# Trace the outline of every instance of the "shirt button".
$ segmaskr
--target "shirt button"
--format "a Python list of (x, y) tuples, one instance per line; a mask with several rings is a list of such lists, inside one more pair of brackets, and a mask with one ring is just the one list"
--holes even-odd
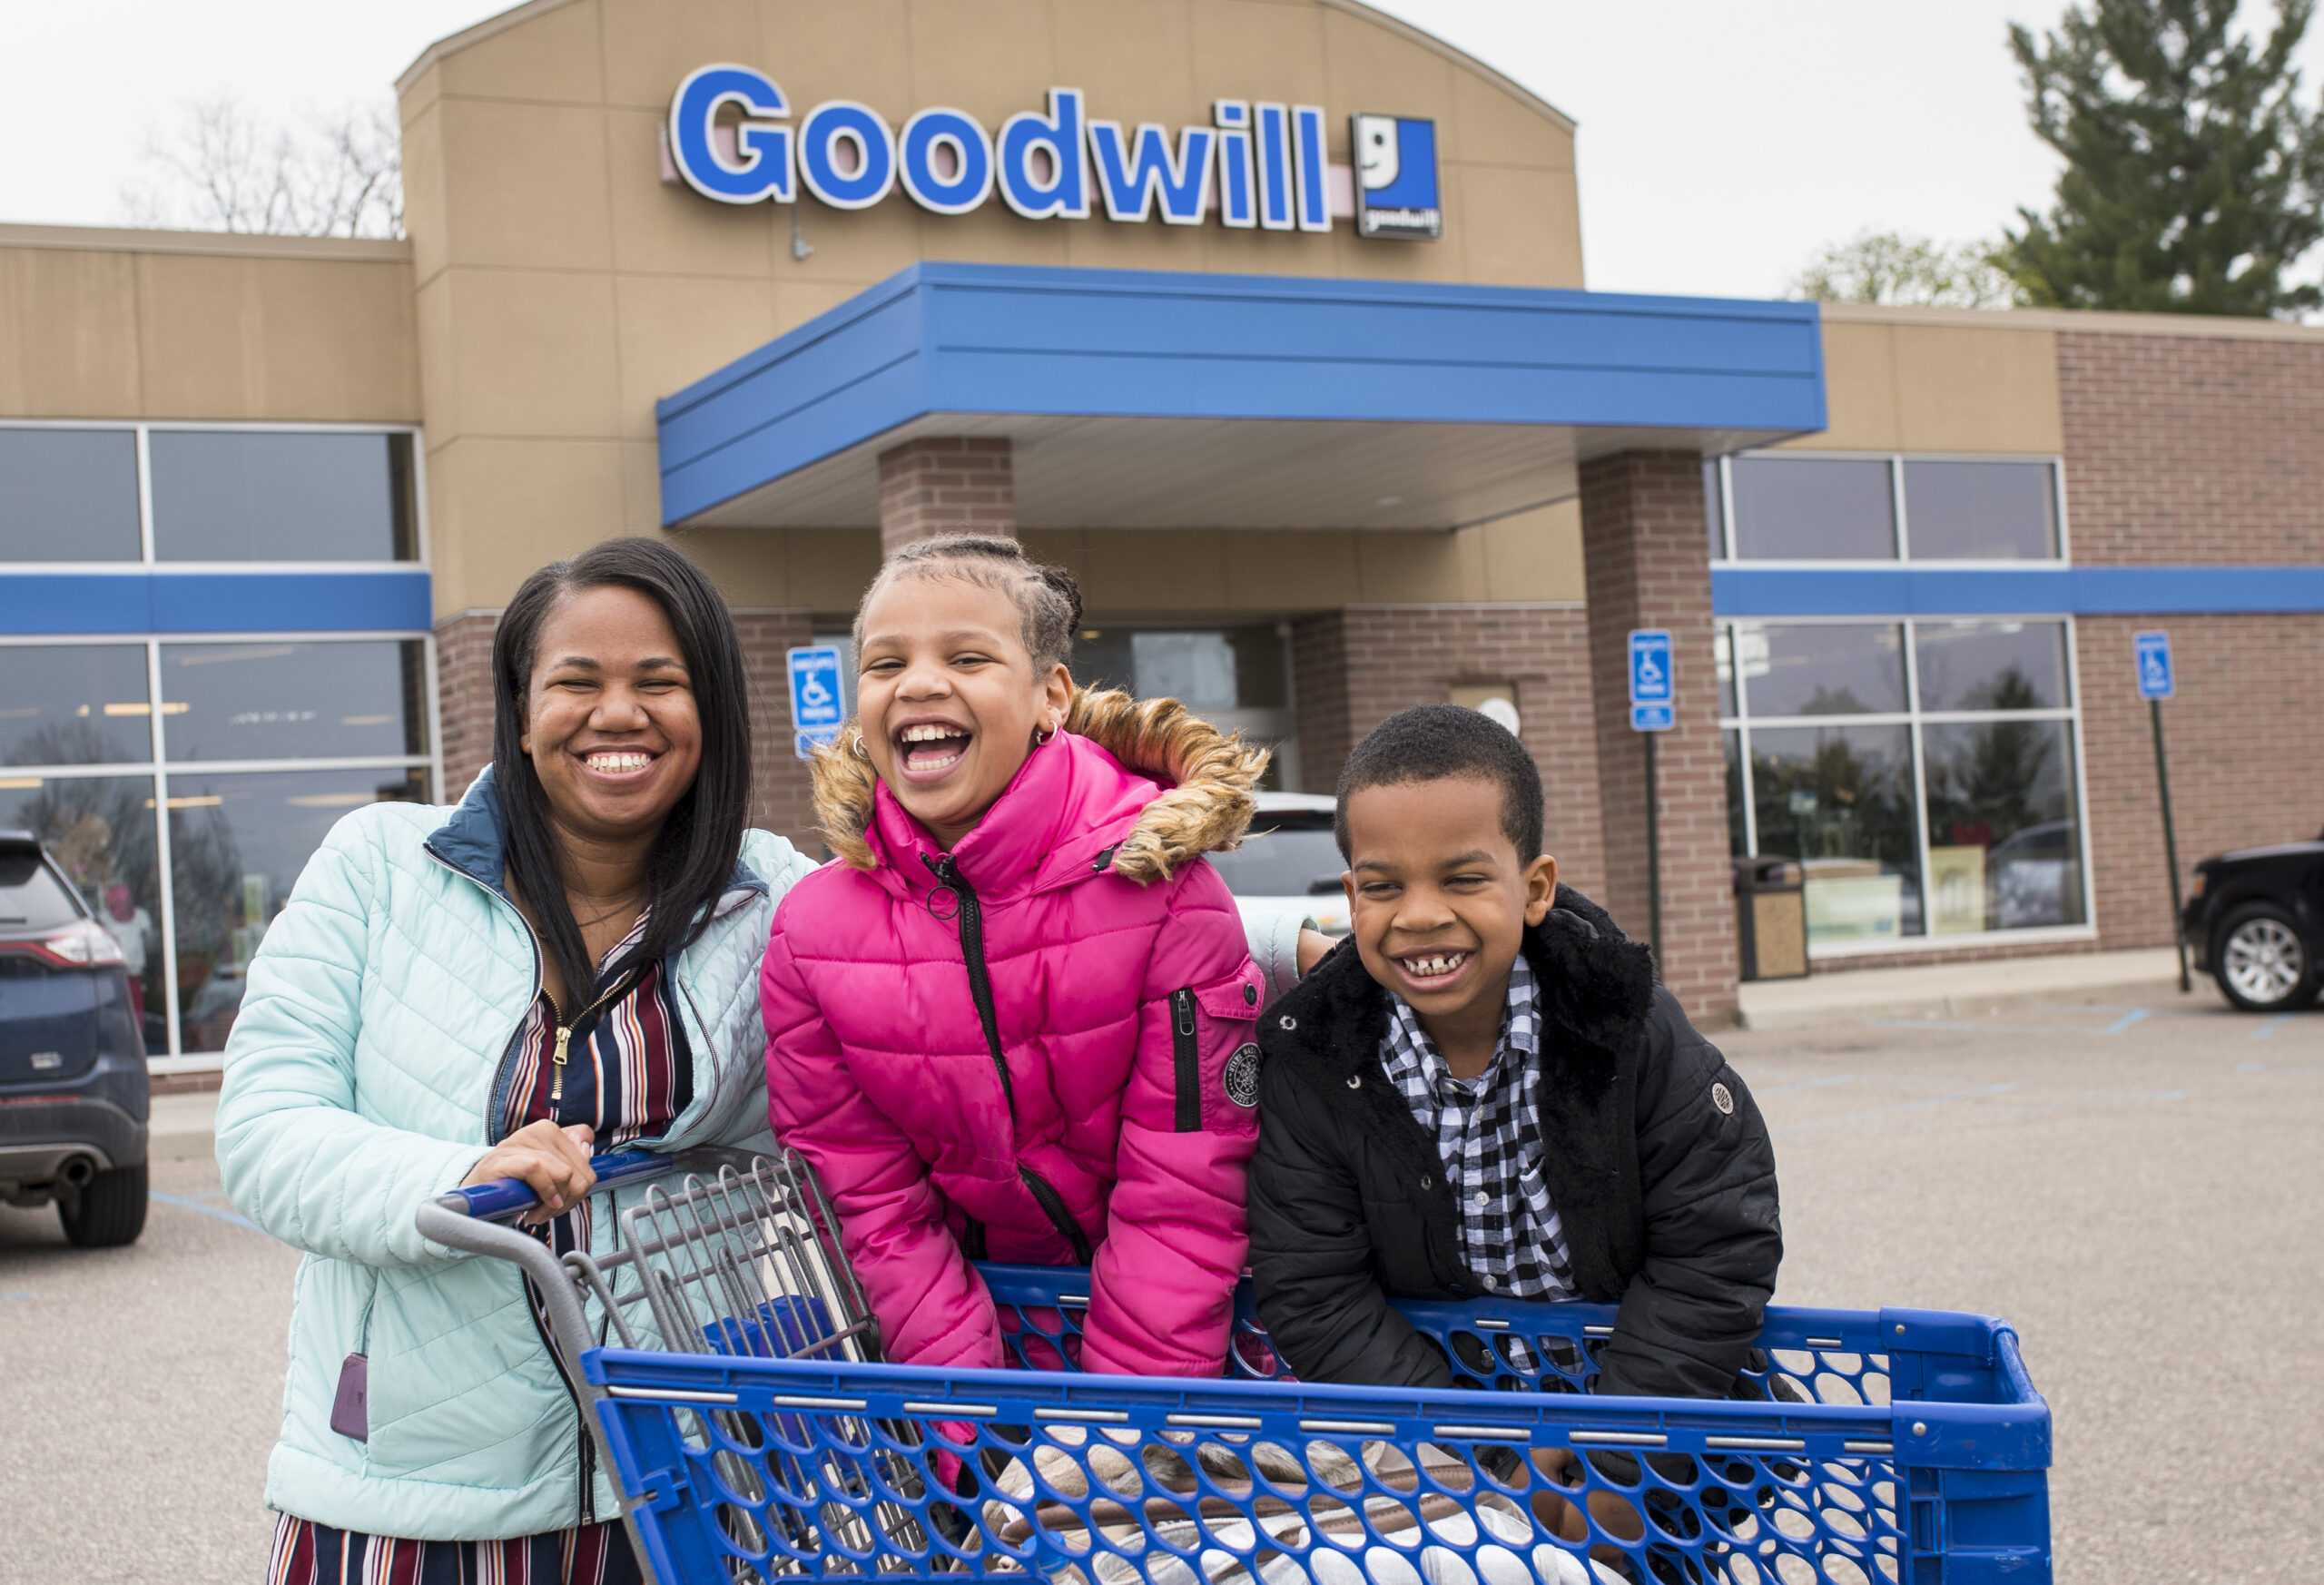
[(1497, 1277), (1489, 1274), (1482, 1276), (1481, 1280), (1484, 1287), (1488, 1290), (1497, 1290), (1499, 1284)]
[(1486, 1208), (1489, 1204), (1489, 1196), (1484, 1190), (1479, 1190), (1474, 1196), (1473, 1203), (1477, 1208), (1481, 1210)]

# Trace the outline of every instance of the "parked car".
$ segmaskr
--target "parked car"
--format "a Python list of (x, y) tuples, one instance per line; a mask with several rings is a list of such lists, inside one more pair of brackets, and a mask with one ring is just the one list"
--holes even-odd
[(1246, 911), (1256, 903), (1315, 919), (1324, 934), (1344, 936), (1350, 929), (1348, 907), (1341, 879), (1345, 867), (1333, 833), (1334, 799), (1324, 796), (1275, 792), (1257, 793), (1257, 811), (1243, 844), (1232, 851), (1208, 856)]
[(147, 1210), (147, 1153), (150, 1088), (145, 1053), (119, 944), (91, 913), (76, 889), (26, 831), (0, 831), (0, 1200), (20, 1207), (55, 1203), (67, 1238), (77, 1246), (100, 1247), (130, 1244), (141, 1234)]
[(2229, 1000), (2244, 1010), (2271, 1012), (2300, 1009), (2316, 1000), (2319, 989), (2319, 962), (2324, 960), (2324, 840), (2235, 851), (2206, 859), (2195, 866), (2192, 889), (2184, 905), (2181, 931), (2196, 966), (2212, 974)]

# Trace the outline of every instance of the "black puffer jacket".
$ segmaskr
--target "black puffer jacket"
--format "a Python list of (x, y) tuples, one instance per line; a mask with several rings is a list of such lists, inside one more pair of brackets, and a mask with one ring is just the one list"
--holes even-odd
[[(1606, 1393), (1709, 1397), (1727, 1396), (1758, 1331), (1782, 1255), (1774, 1155), (1762, 1117), (1740, 1078), (1653, 979), (1650, 955), (1580, 893), (1560, 887), (1553, 910), (1523, 943), (1540, 989), (1545, 1178), (1564, 1230), (1581, 1297), (1620, 1305), (1596, 1391)], [(1379, 1051), (1389, 1015), (1388, 993), (1368, 976), (1352, 942), (1344, 942), (1260, 1019), (1262, 1137), (1250, 1174), (1251, 1253), (1259, 1313), (1288, 1365), (1306, 1381), (1445, 1387), (1452, 1382), (1446, 1358), (1388, 1304), (1388, 1297), (1455, 1298), (1482, 1292), (1460, 1255), (1458, 1212), (1433, 1138), (1418, 1125), (1385, 1072)]]

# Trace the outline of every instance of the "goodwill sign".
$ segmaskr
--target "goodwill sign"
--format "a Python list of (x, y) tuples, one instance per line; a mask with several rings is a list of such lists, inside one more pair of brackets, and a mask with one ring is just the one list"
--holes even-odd
[(1100, 203), (1109, 222), (1200, 225), (1213, 209), (1226, 228), (1328, 232), (1336, 212), (1353, 217), (1362, 236), (1438, 238), (1442, 228), (1433, 122), (1378, 115), (1352, 118), (1356, 164), (1344, 201), (1336, 204), (1325, 153), (1324, 113), (1319, 106), (1219, 99), (1210, 125), (1180, 127), (1174, 143), (1164, 126), (1092, 118), (1080, 89), (1051, 87), (1045, 110), (1018, 112), (992, 134), (970, 113), (946, 106), (921, 110), (895, 131), (872, 108), (852, 100), (826, 100), (793, 122), (790, 103), (773, 78), (751, 67), (722, 63), (697, 68), (682, 82), (671, 103), (665, 135), (673, 166), (684, 183), (704, 197), (725, 203), (795, 202), (801, 186), (831, 208), (867, 209), (901, 186), (915, 203), (938, 214), (968, 214), (995, 196), (1027, 220), (1088, 219)]

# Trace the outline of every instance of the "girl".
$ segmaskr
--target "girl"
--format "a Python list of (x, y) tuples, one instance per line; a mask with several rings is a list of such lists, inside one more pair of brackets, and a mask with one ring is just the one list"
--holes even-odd
[(867, 589), (854, 625), (860, 678), (857, 722), (814, 765), (818, 817), (838, 860), (800, 882), (776, 912), (763, 973), (772, 1122), (821, 1174), (892, 1362), (991, 1368), (1006, 1363), (995, 1309), (970, 1260), (1094, 1265), (1080, 1363), (1091, 1371), (1197, 1376), (1222, 1372), (1233, 1287), (1246, 1257), (1245, 1163), (1256, 1145), (1256, 1047), (1250, 1042), (1264, 990), (1226, 886), (1199, 855), (1240, 838), (1265, 756), (1188, 717), (1175, 703), (1076, 693), (1066, 665), (1080, 607), (1073, 579), (1006, 540), (949, 537), (899, 549)]

